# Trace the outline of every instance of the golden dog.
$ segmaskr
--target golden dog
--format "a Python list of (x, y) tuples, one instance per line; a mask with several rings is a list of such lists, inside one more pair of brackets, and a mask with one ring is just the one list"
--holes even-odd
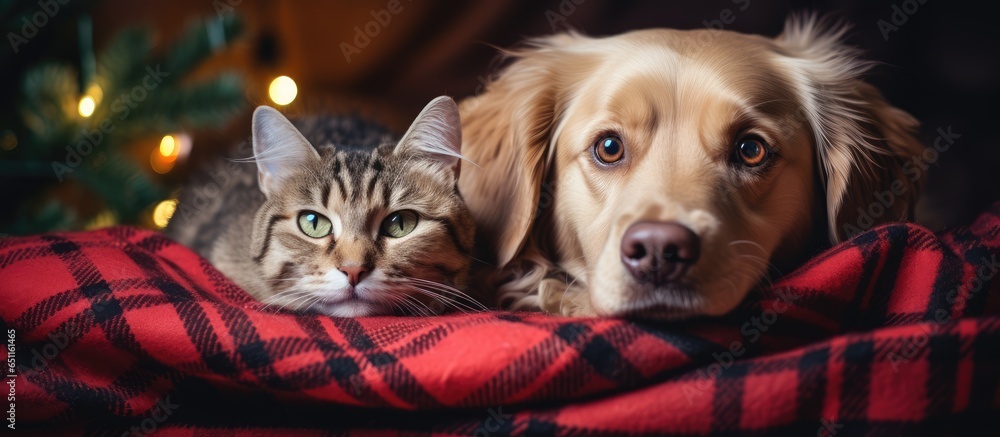
[(887, 103), (878, 91), (860, 79), (870, 64), (858, 59), (856, 50), (841, 44), (844, 28), (826, 26), (811, 16), (790, 19), (783, 34), (775, 38), (712, 30), (643, 30), (600, 39), (567, 33), (535, 40), (527, 48), (507, 53), (514, 61), (479, 95), (461, 103), (465, 156), (476, 165), (463, 163), (459, 187), (476, 220), (485, 258), (500, 270), (495, 284), (500, 301), (515, 309), (536, 308), (569, 315), (632, 315), (669, 319), (728, 313), (768, 274), (769, 267), (800, 261), (810, 255), (817, 229), (823, 240), (837, 241), (847, 237), (876, 194), (891, 188), (896, 195), (876, 223), (907, 218), (919, 187), (902, 173), (902, 164), (923, 150), (912, 134), (917, 124), (911, 116)]

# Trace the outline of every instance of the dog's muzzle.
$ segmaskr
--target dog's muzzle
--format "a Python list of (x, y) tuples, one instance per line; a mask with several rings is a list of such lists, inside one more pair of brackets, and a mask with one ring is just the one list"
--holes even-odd
[(634, 279), (640, 282), (659, 286), (677, 282), (684, 277), (690, 267), (698, 260), (700, 253), (700, 238), (687, 227), (675, 222), (638, 222), (631, 225), (624, 233), (621, 244), (621, 260)]

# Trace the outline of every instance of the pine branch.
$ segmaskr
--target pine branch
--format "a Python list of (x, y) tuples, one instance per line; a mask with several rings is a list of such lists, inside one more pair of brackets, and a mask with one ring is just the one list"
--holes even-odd
[(12, 222), (3, 224), (3, 233), (14, 235), (25, 235), (64, 230), (69, 230), (75, 228), (74, 224), (77, 220), (77, 213), (56, 200), (50, 200), (40, 210), (31, 212), (23, 211), (19, 212)]
[(77, 90), (74, 71), (66, 66), (54, 64), (44, 64), (26, 72), (23, 84), (23, 105), (20, 111), (25, 125), (34, 137), (32, 142), (25, 144), (24, 155), (35, 158), (43, 158), (60, 149), (75, 136), (78, 125), (73, 116), (75, 111)]
[(170, 81), (177, 81), (204, 60), (213, 54), (215, 49), (212, 44), (210, 33), (217, 28), (222, 32), (217, 36), (221, 38), (220, 43), (229, 43), (242, 33), (243, 27), (242, 21), (233, 14), (226, 14), (225, 16), (203, 20), (199, 19), (189, 25), (185, 31), (171, 46), (163, 57), (164, 70), (170, 72), (171, 76), (166, 79)]
[(222, 126), (246, 106), (246, 98), (243, 92), (244, 87), (241, 77), (234, 73), (226, 73), (211, 79), (165, 92), (150, 93), (149, 99), (129, 117), (130, 128), (144, 129), (161, 132), (174, 132), (182, 130)]
[[(81, 92), (75, 65), (49, 64), (31, 66), (22, 74), (19, 66), (16, 76), (23, 85), (8, 114), (13, 122), (11, 126), (19, 135), (19, 146), (0, 161), (0, 175), (17, 183), (30, 179), (38, 193), (24, 196), (10, 207), (18, 212), (2, 228), (19, 233), (33, 233), (56, 229), (81, 228), (84, 224), (72, 206), (83, 204), (77, 199), (53, 200), (40, 209), (38, 199), (57, 195), (52, 189), (55, 180), (50, 161), (66, 162), (66, 146), (74, 146), (83, 139), (83, 132), (93, 132), (106, 118), (112, 121), (115, 130), (104, 135), (66, 176), (77, 181), (94, 194), (85, 201), (98, 201), (124, 223), (135, 223), (148, 207), (165, 197), (166, 193), (145, 169), (145, 162), (136, 163), (120, 151), (135, 139), (225, 124), (247, 104), (242, 79), (235, 73), (220, 74), (196, 83), (188, 83), (186, 76), (215, 51), (218, 42), (230, 43), (242, 32), (242, 23), (232, 14), (208, 23), (202, 21), (191, 26), (165, 51), (153, 53), (151, 32), (138, 28), (121, 31), (98, 55), (97, 80), (104, 94), (90, 118), (81, 118), (76, 111)], [(141, 85), (149, 67), (158, 67), (169, 74), (154, 91), (148, 89), (142, 98), (131, 94)], [(35, 8), (37, 2), (21, 3), (9, 0), (0, 0), (0, 23), (20, 18), (22, 10)], [(114, 107), (127, 93), (131, 96), (126, 117), (123, 104), (116, 112)], [(74, 18), (70, 13), (60, 14), (68, 19)]]
[(17, 3), (15, 0), (0, 0), (0, 22), (4, 23), (5, 28), (8, 32), (13, 31), (13, 27), (17, 25), (15, 18), (19, 15), (14, 12)]
[(72, 173), (72, 177), (77, 179), (98, 196), (106, 202), (108, 208), (112, 211), (124, 222), (135, 222), (141, 212), (148, 207), (165, 196), (163, 190), (159, 187), (131, 160), (116, 152), (108, 150), (104, 154), (104, 159), (97, 159), (89, 161)]
[(144, 29), (132, 28), (120, 32), (106, 47), (98, 56), (98, 75), (100, 79), (99, 83), (105, 94), (105, 102), (110, 101), (123, 92), (127, 92), (136, 85), (140, 85), (145, 72), (143, 63), (149, 55), (152, 47), (150, 32)]

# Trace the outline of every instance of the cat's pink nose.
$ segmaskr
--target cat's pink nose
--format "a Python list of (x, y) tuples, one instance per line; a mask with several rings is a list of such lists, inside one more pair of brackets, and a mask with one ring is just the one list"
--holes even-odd
[(355, 286), (369, 273), (367, 269), (363, 266), (359, 265), (351, 265), (347, 266), (343, 266), (338, 269), (346, 275), (351, 286)]

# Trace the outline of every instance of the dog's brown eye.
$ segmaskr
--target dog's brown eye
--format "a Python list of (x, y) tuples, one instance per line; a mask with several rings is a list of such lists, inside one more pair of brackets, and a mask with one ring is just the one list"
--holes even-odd
[(624, 146), (620, 138), (612, 135), (608, 135), (599, 139), (595, 145), (595, 155), (602, 163), (609, 164), (615, 163), (621, 160), (624, 154)]
[(765, 145), (761, 140), (754, 138), (743, 138), (738, 141), (736, 147), (736, 155), (741, 163), (749, 167), (755, 167), (764, 163), (769, 158), (770, 153)]

